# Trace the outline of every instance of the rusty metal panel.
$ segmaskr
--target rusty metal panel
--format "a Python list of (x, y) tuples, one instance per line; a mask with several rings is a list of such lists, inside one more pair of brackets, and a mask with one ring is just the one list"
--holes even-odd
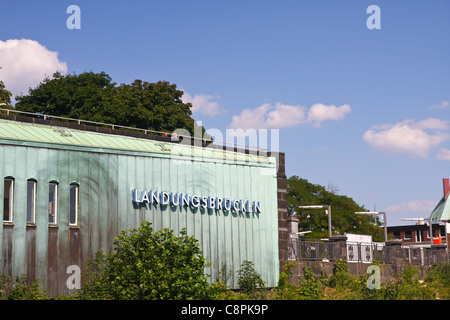
[(8, 276), (13, 277), (13, 244), (14, 230), (11, 225), (3, 225), (2, 232), (2, 265), (1, 263), (2, 269), (2, 274)]
[(78, 227), (70, 227), (69, 232), (69, 264), (71, 265), (75, 265), (80, 266), (80, 248), (81, 250), (80, 243), (80, 231)]
[(46, 285), (47, 283), (47, 289), (52, 296), (55, 296), (58, 292), (58, 275), (57, 277), (58, 271), (58, 227), (48, 227), (47, 256), (47, 280)]
[(26, 271), (28, 283), (30, 283), (34, 280), (36, 279), (36, 227), (34, 226), (27, 226), (26, 233)]

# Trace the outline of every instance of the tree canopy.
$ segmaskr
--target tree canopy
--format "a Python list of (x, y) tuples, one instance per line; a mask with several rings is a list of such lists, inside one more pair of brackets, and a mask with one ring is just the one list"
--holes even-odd
[[(95, 73), (91, 72), (63, 75), (57, 72), (51, 78), (47, 77), (34, 89), (30, 88), (28, 95), (16, 96), (17, 102), (15, 106), (17, 110), (31, 112), (41, 112), (45, 114), (120, 125), (166, 132), (172, 132), (177, 129), (187, 129), (193, 137), (197, 124), (192, 117), (191, 104), (182, 102), (183, 91), (177, 89), (177, 86), (166, 81), (159, 81), (155, 83), (151, 83), (140, 80), (136, 80), (130, 84), (123, 84), (117, 85), (106, 72)], [(205, 131), (203, 127), (199, 131), (205, 137)]]
[[(11, 92), (5, 89), (5, 86), (3, 82), (4, 81), (0, 81), (0, 103), (6, 103), (8, 106), (11, 102)], [(2, 105), (1, 108), (5, 108), (6, 107)]]
[(333, 234), (342, 234), (346, 233), (365, 234), (373, 236), (373, 241), (384, 241), (384, 234), (379, 221), (375, 221), (375, 226), (372, 215), (356, 214), (354, 212), (360, 212), (367, 211), (364, 207), (357, 204), (352, 198), (327, 191), (325, 187), (317, 184), (313, 184), (304, 179), (297, 176), (293, 176), (287, 179), (287, 202), (289, 215), (296, 215), (299, 219), (299, 231), (313, 231), (305, 236), (308, 238), (318, 238), (327, 237), (328, 233), (328, 219), (324, 209), (299, 209), (298, 206), (303, 205), (331, 205), (332, 228)]
[[(5, 88), (4, 82), (0, 80), (0, 103), (4, 103), (8, 105), (11, 104), (11, 99), (12, 93)], [(7, 108), (6, 106), (2, 105), (0, 108)], [(1, 70), (1, 66), (0, 68)]]

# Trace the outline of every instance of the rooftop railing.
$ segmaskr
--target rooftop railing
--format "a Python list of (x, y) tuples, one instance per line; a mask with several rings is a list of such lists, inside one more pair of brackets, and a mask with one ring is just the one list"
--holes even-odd
[[(114, 130), (130, 131), (158, 137), (167, 138), (167, 142), (179, 142), (185, 139), (190, 139), (187, 141), (193, 141), (193, 145), (199, 145), (205, 147), (207, 146), (215, 148), (219, 148), (242, 153), (246, 153), (250, 152), (255, 153), (267, 153), (267, 148), (258, 147), (234, 143), (230, 143), (223, 141), (218, 141), (202, 137), (198, 137), (178, 134), (174, 132), (170, 133), (165, 131), (160, 131), (120, 125), (72, 118), (59, 116), (49, 115), (42, 113), (36, 113), (16, 110), (12, 109), (0, 108), (0, 114), (4, 114), (8, 115), (15, 114), (22, 116), (46, 121), (59, 120), (62, 122), (71, 122), (81, 126), (84, 125), (107, 128)], [(14, 120), (25, 120), (22, 118), (18, 119), (14, 117)], [(42, 123), (39, 121), (29, 121), (35, 123)], [(109, 133), (119, 133), (118, 131)], [(237, 149), (241, 149), (238, 152)]]

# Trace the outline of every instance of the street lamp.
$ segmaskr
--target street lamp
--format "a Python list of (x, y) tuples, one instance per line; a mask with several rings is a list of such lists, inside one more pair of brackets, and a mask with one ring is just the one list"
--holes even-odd
[(298, 208), (303, 209), (321, 209), (325, 208), (328, 215), (328, 225), (329, 237), (330, 239), (332, 235), (331, 226), (331, 206), (327, 205), (309, 205), (305, 206), (298, 206)]
[(385, 242), (386, 242), (388, 238), (387, 233), (387, 219), (386, 212), (379, 212), (373, 211), (370, 211), (366, 212), (354, 212), (357, 214), (372, 214), (374, 217), (375, 220), (375, 215), (383, 215), (384, 227), (384, 232)]

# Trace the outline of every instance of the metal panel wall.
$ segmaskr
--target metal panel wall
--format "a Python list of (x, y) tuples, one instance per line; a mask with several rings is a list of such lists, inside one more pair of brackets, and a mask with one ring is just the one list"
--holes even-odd
[[(236, 288), (236, 273), (244, 260), (251, 260), (268, 286), (275, 286), (278, 280), (279, 267), (278, 256), (278, 230), (276, 166), (273, 158), (269, 164), (227, 162), (219, 159), (198, 159), (193, 162), (190, 158), (146, 153), (139, 155), (122, 152), (112, 153), (74, 150), (48, 145), (22, 146), (10, 144), (0, 144), (0, 177), (15, 177), (14, 210), (13, 224), (0, 224), (0, 242), (1, 254), (0, 273), (15, 277), (26, 273), (38, 279), (54, 294), (67, 293), (67, 266), (75, 264), (84, 269), (89, 259), (94, 257), (96, 252), (110, 252), (113, 248), (113, 241), (120, 231), (138, 227), (145, 219), (152, 223), (154, 229), (169, 228), (174, 230), (177, 235), (183, 227), (198, 240), (204, 255), (210, 263), (207, 273), (211, 275), (211, 281), (215, 281), (221, 271), (233, 272), (228, 284)], [(261, 201), (261, 213), (232, 212), (168, 205), (163, 207), (153, 204), (138, 205), (132, 202), (132, 191), (134, 187), (138, 190), (152, 190), (257, 201)], [(26, 225), (26, 182), (31, 178), (37, 180), (36, 225)], [(69, 227), (69, 185), (74, 182), (79, 184), (79, 228)], [(58, 181), (58, 227), (48, 226), (49, 186), (50, 181)], [(0, 195), (3, 199), (3, 181), (0, 185)], [(3, 216), (3, 205), (0, 205), (0, 216)]]

